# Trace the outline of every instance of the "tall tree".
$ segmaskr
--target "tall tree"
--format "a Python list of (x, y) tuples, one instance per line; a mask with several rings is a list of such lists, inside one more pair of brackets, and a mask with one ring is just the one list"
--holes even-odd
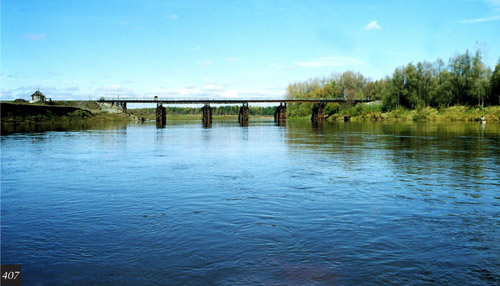
[(365, 98), (365, 89), (368, 83), (368, 79), (358, 72), (357, 74), (352, 71), (347, 71), (341, 74), (334, 75), (334, 79), (337, 84), (337, 95), (344, 97), (347, 99), (361, 98)]
[(438, 59), (433, 63), (432, 74), (432, 82), (430, 92), (430, 98), (431, 96), (430, 104), (433, 106), (448, 106), (452, 103), (453, 95), (451, 89), (451, 75), (447, 69), (446, 65), (442, 59)]
[(489, 95), (490, 90), (489, 85), (489, 79), (491, 74), (491, 70), (482, 63), (482, 59), (480, 50), (477, 50), (475, 55), (472, 60), (471, 87), (470, 91), (471, 99), (476, 99), (478, 105), (484, 106), (485, 100)]
[(419, 104), (420, 101), (418, 89), (419, 81), (419, 77), (418, 72), (416, 66), (411, 63), (404, 68), (404, 94), (406, 103), (405, 107), (412, 108), (416, 108)]
[(433, 80), (435, 73), (433, 70), (433, 66), (431, 63), (423, 61), (425, 62), (417, 62), (418, 86), (418, 96), (424, 106), (430, 105), (431, 101), (431, 92), (434, 87), (435, 83)]
[(500, 60), (499, 60), (490, 78), (490, 96), (488, 102), (493, 105), (499, 105), (500, 103)]
[(401, 68), (396, 68), (388, 84), (388, 90), (387, 94), (383, 98), (383, 103), (384, 109), (389, 110), (406, 104), (405, 99), (405, 84), (404, 67), (399, 67)]
[(452, 75), (451, 80), (451, 84), (452, 90), (454, 97), (454, 103), (461, 105), (462, 104), (470, 104), (469, 96), (471, 88), (472, 61), (468, 49), (465, 54), (456, 56), (455, 58), (451, 58), (449, 63), (450, 71)]

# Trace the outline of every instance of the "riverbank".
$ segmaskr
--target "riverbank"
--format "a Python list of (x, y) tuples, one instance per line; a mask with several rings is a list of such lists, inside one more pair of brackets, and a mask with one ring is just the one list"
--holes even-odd
[(493, 106), (482, 108), (478, 108), (466, 106), (456, 106), (438, 109), (429, 107), (411, 110), (402, 108), (398, 108), (388, 112), (381, 112), (381, 107), (373, 106), (362, 107), (359, 112), (348, 110), (356, 120), (365, 120), (369, 119), (374, 120), (400, 120), (423, 121), (480, 121), (483, 116), (488, 122), (500, 122), (500, 106)]
[[(93, 101), (57, 101), (50, 104), (30, 104), (26, 102), (0, 102), (2, 124), (22, 124), (64, 122), (118, 122), (155, 120), (154, 108), (150, 109), (130, 109), (125, 113), (117, 107), (110, 104), (104, 104)], [(347, 116), (353, 121), (364, 121), (368, 120), (375, 121), (480, 121), (483, 115), (487, 122), (500, 122), (500, 106), (491, 106), (483, 108), (464, 106), (456, 106), (438, 109), (429, 107), (412, 110), (403, 108), (398, 108), (384, 113), (381, 104), (359, 104), (350, 108), (339, 110), (334, 114), (326, 115), (327, 120), (343, 120)], [(200, 120), (202, 115), (198, 113), (190, 114), (175, 114), (167, 114), (168, 120)], [(212, 120), (237, 120), (238, 115), (214, 115)], [(288, 117), (292, 120), (310, 120), (310, 115), (299, 117)], [(252, 118), (273, 118), (268, 115), (251, 115)]]
[(1, 118), (2, 124), (21, 124), (61, 122), (90, 121), (105, 121), (109, 122), (128, 121), (139, 121), (143, 120), (142, 118), (130, 113), (123, 113), (115, 107), (102, 105), (95, 102), (76, 101), (72, 102), (54, 102), (50, 104), (40, 103), (42, 104), (35, 104), (8, 102), (0, 102)]
[[(344, 120), (345, 116), (349, 117), (351, 121), (364, 121), (368, 120), (375, 121), (462, 121), (467, 122), (480, 121), (482, 116), (489, 122), (500, 122), (500, 106), (491, 106), (483, 108), (478, 108), (466, 106), (456, 106), (438, 109), (430, 107), (423, 108), (412, 110), (403, 108), (399, 108), (386, 112), (382, 112), (382, 105), (364, 105), (358, 104), (358, 105), (339, 111), (331, 116), (327, 116), (327, 120)], [(310, 115), (301, 117), (290, 117), (290, 119), (310, 119)]]

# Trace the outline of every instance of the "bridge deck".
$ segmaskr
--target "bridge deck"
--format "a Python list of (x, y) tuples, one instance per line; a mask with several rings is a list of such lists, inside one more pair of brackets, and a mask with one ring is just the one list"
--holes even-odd
[(102, 98), (97, 101), (100, 102), (104, 102), (113, 103), (117, 102), (126, 103), (151, 103), (174, 104), (236, 104), (259, 103), (333, 103), (350, 102), (354, 103), (365, 102), (371, 102), (374, 100), (366, 99), (346, 99), (342, 98), (320, 99), (140, 99), (120, 98), (102, 99)]

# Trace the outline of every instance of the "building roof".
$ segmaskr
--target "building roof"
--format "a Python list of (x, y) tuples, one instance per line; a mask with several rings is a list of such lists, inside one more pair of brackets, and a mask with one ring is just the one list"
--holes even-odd
[(45, 98), (45, 95), (41, 92), (38, 90), (33, 94), (31, 96), (33, 99), (35, 96), (39, 96), (40, 97)]

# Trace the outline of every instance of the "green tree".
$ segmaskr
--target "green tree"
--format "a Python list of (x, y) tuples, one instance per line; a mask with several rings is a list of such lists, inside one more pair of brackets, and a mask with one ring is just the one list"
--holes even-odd
[(403, 95), (405, 98), (404, 102), (407, 104), (403, 105), (408, 108), (416, 108), (419, 104), (420, 101), (418, 89), (419, 81), (419, 77), (418, 72), (416, 66), (411, 63), (405, 67), (403, 72), (404, 80), (404, 88)]
[(451, 86), (454, 98), (453, 103), (461, 105), (464, 104), (470, 104), (471, 102), (470, 94), (472, 83), (472, 58), (467, 49), (465, 54), (456, 56), (455, 58), (451, 58), (449, 64), (451, 75)]
[(500, 103), (500, 60), (499, 60), (490, 78), (490, 95), (488, 99), (488, 103), (494, 105), (499, 105)]
[(372, 82), (368, 82), (366, 90), (367, 95), (368, 99), (380, 100), (387, 96), (388, 91), (388, 87), (391, 79), (387, 76), (386, 77), (386, 78)]
[(485, 101), (488, 96), (490, 91), (489, 80), (491, 74), (491, 70), (482, 63), (480, 50), (478, 50), (475, 55), (472, 61), (473, 62), (472, 71), (471, 87), (470, 92), (473, 99), (477, 100), (478, 105), (484, 106)]
[(431, 99), (429, 103), (433, 106), (444, 106), (448, 107), (453, 101), (453, 95), (452, 91), (451, 82), (452, 75), (448, 70), (445, 64), (441, 59), (437, 59), (433, 64), (432, 74), (433, 72), (430, 94)]
[(394, 108), (398, 107), (405, 103), (405, 99), (404, 95), (405, 91), (405, 86), (404, 67), (399, 67), (401, 68), (396, 68), (393, 74), (388, 83), (388, 91), (383, 98), (383, 106), (385, 110), (390, 110)]
[(352, 71), (347, 71), (341, 74), (334, 75), (334, 80), (337, 84), (337, 90), (336, 94), (347, 99), (365, 98), (365, 89), (369, 80), (360, 73), (355, 73)]
[(418, 88), (418, 97), (421, 103), (425, 106), (429, 106), (431, 103), (431, 93), (436, 83), (434, 79), (435, 72), (434, 72), (432, 63), (425, 62), (417, 62)]
[[(287, 86), (286, 97), (288, 99), (315, 98), (335, 98), (337, 95), (336, 91), (337, 89), (337, 84), (333, 78), (313, 78), (315, 79), (310, 79), (304, 82), (296, 82)], [(309, 116), (314, 104), (310, 103), (298, 103), (296, 104), (289, 104), (287, 107), (287, 112), (290, 117), (301, 116)], [(339, 106), (335, 104), (327, 104), (325, 107), (325, 112), (336, 110)]]

